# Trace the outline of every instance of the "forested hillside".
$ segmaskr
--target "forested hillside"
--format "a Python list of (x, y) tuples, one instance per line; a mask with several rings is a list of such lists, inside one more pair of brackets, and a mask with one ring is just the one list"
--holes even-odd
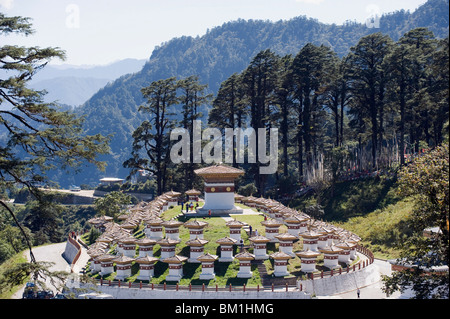
[[(448, 0), (431, 0), (412, 13), (402, 11), (383, 16), (380, 21), (380, 29), (369, 28), (364, 24), (349, 22), (343, 25), (328, 25), (306, 17), (299, 17), (286, 21), (271, 22), (267, 21), (243, 20), (233, 21), (212, 29), (199, 38), (183, 37), (174, 39), (155, 48), (149, 60), (141, 71), (133, 75), (124, 76), (102, 89), (76, 111), (86, 117), (85, 127), (88, 134), (114, 135), (111, 144), (111, 155), (104, 157), (108, 164), (105, 174), (88, 167), (75, 177), (54, 175), (61, 185), (87, 183), (96, 183), (100, 176), (111, 175), (122, 177), (128, 176), (129, 170), (122, 167), (122, 163), (130, 157), (132, 143), (131, 134), (142, 122), (146, 115), (137, 112), (139, 106), (145, 102), (140, 90), (154, 81), (175, 76), (179, 79), (198, 74), (200, 83), (208, 85), (209, 92), (216, 94), (221, 84), (234, 73), (243, 71), (258, 52), (268, 49), (281, 56), (289, 54), (296, 55), (308, 42), (317, 45), (324, 44), (336, 53), (339, 58), (348, 54), (350, 47), (355, 46), (362, 37), (377, 32), (388, 35), (393, 41), (397, 41), (406, 32), (417, 27), (428, 27), (438, 39), (448, 36)], [(207, 108), (201, 110), (206, 114)]]

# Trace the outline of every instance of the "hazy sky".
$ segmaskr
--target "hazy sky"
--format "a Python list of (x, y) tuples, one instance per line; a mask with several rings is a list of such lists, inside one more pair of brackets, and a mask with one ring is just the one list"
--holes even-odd
[(427, 0), (0, 0), (0, 11), (9, 16), (23, 16), (32, 18), (33, 27), (37, 33), (29, 37), (10, 36), (1, 39), (2, 43), (44, 47), (59, 47), (66, 51), (67, 58), (64, 63), (79, 65), (106, 64), (125, 58), (148, 59), (155, 46), (176, 37), (187, 35), (193, 36), (205, 34), (207, 29), (219, 26), (226, 22), (240, 18), (244, 19), (285, 20), (301, 15), (305, 15), (325, 23), (341, 24), (348, 19), (364, 23), (372, 13), (387, 13), (402, 9), (413, 11)]

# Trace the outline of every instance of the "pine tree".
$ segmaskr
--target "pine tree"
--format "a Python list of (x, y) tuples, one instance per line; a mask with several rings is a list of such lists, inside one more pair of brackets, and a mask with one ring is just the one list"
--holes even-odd
[[(274, 92), (277, 80), (277, 75), (280, 57), (270, 50), (266, 50), (258, 53), (253, 59), (243, 73), (242, 83), (244, 88), (248, 112), (250, 116), (250, 126), (255, 129), (256, 135), (256, 140), (258, 140), (258, 128), (264, 128), (268, 129), (272, 126), (271, 117), (275, 109)], [(260, 195), (264, 195), (264, 187), (266, 176), (260, 174), (260, 163), (258, 160), (256, 164), (251, 165), (250, 173), (255, 177), (256, 186)], [(256, 148), (256, 155), (260, 151)]]
[(429, 146), (431, 144), (430, 123), (431, 122), (430, 115), (435, 106), (431, 102), (427, 87), (430, 87), (430, 69), (429, 67), (432, 63), (432, 54), (436, 49), (437, 43), (432, 32), (425, 28), (416, 28), (406, 33), (399, 41), (400, 44), (406, 47), (411, 64), (408, 91), (409, 98), (407, 102), (407, 121), (409, 125), (409, 132), (410, 144), (414, 147), (413, 152), (416, 153), (420, 151), (420, 140), (424, 139)]
[(193, 135), (194, 121), (195, 121), (202, 117), (202, 113), (198, 111), (202, 105), (208, 104), (212, 97), (212, 94), (206, 94), (207, 85), (200, 84), (198, 76), (191, 76), (177, 82), (177, 86), (178, 90), (181, 90), (181, 96), (178, 96), (178, 101), (182, 107), (182, 119), (180, 122), (181, 126), (189, 132), (190, 140), (190, 159), (189, 163), (182, 163), (180, 168), (184, 173), (184, 186), (185, 190), (193, 189), (194, 180), (197, 178), (193, 171), (199, 167), (198, 163), (194, 163), (193, 157), (194, 133)]
[[(216, 96), (213, 102), (212, 108), (209, 114), (208, 121), (211, 126), (221, 129), (223, 135), (226, 128), (236, 129), (237, 128), (243, 128), (246, 121), (248, 111), (246, 110), (242, 85), (241, 74), (235, 73), (222, 83)], [(237, 168), (236, 153), (236, 141), (233, 137), (232, 153), (233, 161), (232, 166)]]
[(399, 138), (400, 164), (405, 165), (405, 124), (407, 117), (407, 102), (409, 99), (409, 89), (411, 73), (411, 57), (409, 53), (409, 48), (405, 45), (397, 42), (390, 55), (386, 59), (384, 67), (389, 75), (389, 80), (388, 90), (390, 101), (394, 104), (393, 108), (399, 113), (398, 127), (399, 125)]
[(124, 167), (132, 169), (131, 174), (135, 173), (138, 169), (144, 169), (153, 173), (156, 177), (158, 195), (160, 195), (166, 190), (167, 174), (167, 170), (169, 165), (170, 145), (170, 139), (168, 131), (175, 124), (170, 111), (171, 107), (177, 103), (176, 88), (177, 90), (176, 77), (165, 79), (152, 82), (149, 87), (144, 87), (141, 91), (143, 95), (147, 100), (146, 104), (139, 107), (140, 111), (150, 115), (150, 120), (143, 121), (141, 125), (133, 132), (133, 146), (132, 157), (123, 163)]
[[(323, 46), (316, 46), (312, 44), (308, 44), (302, 48), (295, 58), (292, 65), (293, 71), (293, 80), (295, 97), (298, 102), (298, 125), (297, 129), (299, 158), (299, 168), (303, 165), (302, 141), (304, 144), (304, 151), (306, 158), (306, 167), (307, 175), (313, 171), (314, 159), (317, 154), (317, 150), (314, 146), (322, 133), (320, 129), (320, 123), (323, 119), (322, 108), (322, 102), (330, 86), (333, 72), (333, 65), (337, 62), (336, 55), (330, 48)], [(304, 169), (300, 169), (301, 176)]]
[(277, 75), (277, 84), (275, 90), (275, 101), (278, 107), (278, 113), (275, 117), (280, 128), (281, 136), (281, 146), (283, 154), (283, 173), (286, 178), (288, 175), (289, 159), (288, 148), (290, 144), (289, 141), (289, 133), (292, 121), (293, 121), (293, 109), (294, 105), (292, 68), (293, 58), (290, 54), (281, 58), (280, 63), (279, 71)]
[(351, 47), (351, 52), (348, 57), (348, 62), (351, 69), (350, 77), (351, 85), (351, 92), (353, 96), (353, 102), (351, 106), (353, 109), (353, 114), (359, 117), (359, 123), (366, 120), (370, 125), (371, 132), (372, 168), (377, 167), (380, 148), (380, 144), (383, 139), (384, 108), (386, 88), (386, 73), (382, 67), (384, 59), (391, 50), (392, 40), (387, 36), (380, 33), (375, 33), (362, 38), (355, 47)]
[[(39, 204), (40, 212), (52, 212), (45, 215), (46, 227), (54, 223), (57, 215), (46, 199), (44, 193), (39, 190), (38, 185), (50, 184), (47, 174), (50, 169), (58, 169), (67, 172), (73, 169), (78, 169), (87, 162), (95, 164), (99, 169), (104, 169), (104, 163), (98, 160), (97, 155), (108, 153), (107, 139), (99, 135), (90, 136), (84, 135), (82, 127), (82, 119), (69, 112), (61, 111), (59, 106), (54, 103), (44, 103), (43, 98), (45, 92), (33, 90), (27, 85), (33, 76), (53, 58), (65, 59), (65, 53), (58, 48), (23, 47), (4, 44), (0, 48), (0, 126), (5, 135), (0, 142), (0, 189), (11, 189), (17, 185), (26, 187), (32, 193)], [(20, 230), (27, 243), (30, 252), (31, 263), (23, 263), (19, 269), (10, 269), (9, 273), (13, 281), (24, 273), (31, 274), (35, 280), (42, 274), (52, 275), (44, 265), (36, 262), (32, 252), (29, 237), (2, 195), (0, 199), (0, 206), (9, 213)], [(8, 17), (0, 12), (0, 36), (6, 36), (10, 34), (18, 34), (28, 36), (34, 33), (29, 18), (17, 17)], [(33, 223), (42, 227), (44, 220), (34, 216)]]

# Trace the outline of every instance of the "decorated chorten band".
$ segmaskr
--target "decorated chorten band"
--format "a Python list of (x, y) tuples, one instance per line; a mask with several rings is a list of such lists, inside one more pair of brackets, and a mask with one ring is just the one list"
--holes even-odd
[(204, 191), (207, 193), (228, 193), (233, 192), (233, 194), (235, 190), (235, 186), (234, 185), (226, 186), (207, 186), (207, 184), (205, 184), (205, 186)]

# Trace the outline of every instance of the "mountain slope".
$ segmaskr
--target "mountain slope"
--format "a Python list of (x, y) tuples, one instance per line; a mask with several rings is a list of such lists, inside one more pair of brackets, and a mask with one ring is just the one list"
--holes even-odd
[[(181, 78), (197, 74), (201, 82), (209, 85), (210, 92), (215, 93), (222, 82), (233, 73), (242, 71), (259, 51), (269, 48), (281, 55), (289, 54), (297, 54), (300, 49), (309, 42), (330, 46), (335, 52), (342, 56), (348, 53), (350, 47), (356, 44), (361, 37), (374, 32), (381, 32), (390, 35), (395, 41), (408, 30), (419, 26), (429, 27), (438, 38), (448, 36), (448, 0), (430, 0), (412, 13), (401, 11), (386, 15), (381, 18), (379, 29), (367, 28), (365, 24), (350, 22), (343, 25), (329, 25), (303, 16), (286, 21), (275, 22), (254, 20), (240, 20), (226, 23), (219, 27), (214, 28), (202, 37), (184, 37), (173, 39), (156, 48), (142, 70), (136, 74), (123, 76), (100, 90), (77, 111), (86, 117), (85, 129), (88, 134), (100, 133), (104, 135), (114, 134), (111, 144), (112, 154), (104, 158), (108, 163), (107, 171), (101, 175), (125, 177), (129, 171), (122, 168), (122, 162), (130, 155), (131, 133), (143, 120), (142, 114), (138, 114), (137, 109), (143, 102), (140, 88), (147, 86), (153, 81), (174, 76)], [(76, 181), (97, 182), (100, 175), (98, 172), (89, 169), (76, 177)]]

